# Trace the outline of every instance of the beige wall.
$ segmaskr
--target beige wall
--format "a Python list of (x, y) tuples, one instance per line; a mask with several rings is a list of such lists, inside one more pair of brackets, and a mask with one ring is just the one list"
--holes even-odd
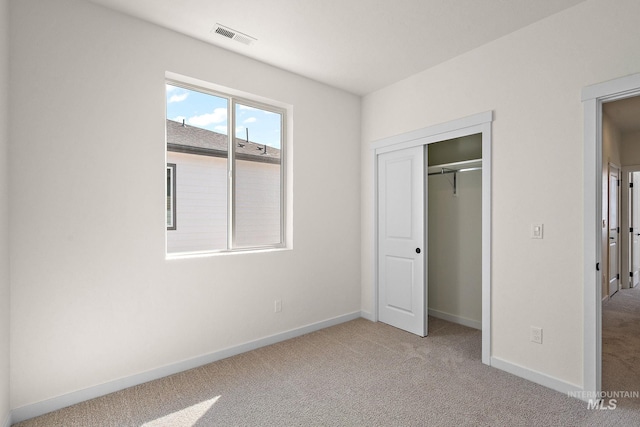
[[(371, 141), (490, 110), (494, 111), (492, 167), (492, 336), (491, 355), (506, 362), (576, 386), (583, 384), (583, 186), (583, 108), (580, 91), (586, 86), (640, 71), (640, 56), (635, 54), (640, 33), (637, 18), (640, 14), (640, 1), (619, 0), (613, 8), (608, 0), (589, 0), (456, 58), (365, 96), (362, 108), (362, 307), (364, 311), (373, 311), (373, 177), (370, 147)], [(544, 240), (530, 239), (530, 229), (533, 222), (544, 223)], [(530, 342), (530, 326), (543, 327), (544, 344)]]
[(610, 162), (620, 167), (622, 165), (623, 160), (621, 155), (622, 151), (622, 134), (616, 125), (612, 121), (607, 114), (603, 113), (602, 128), (602, 154), (603, 170), (606, 171)]
[[(11, 395), (14, 408), (161, 367), (360, 310), (360, 218), (359, 147), (360, 99), (355, 96), (80, 0), (19, 0), (12, 6), (11, 51), (12, 146), (11, 205), (12, 302), (11, 313)], [(178, 73), (293, 105), (293, 228), (293, 250), (172, 260), (165, 260), (165, 71)], [(274, 299), (282, 299), (282, 313), (274, 313)], [(332, 138), (326, 138), (329, 122)]]
[(8, 122), (8, 77), (9, 62), (8, 49), (9, 21), (8, 0), (0, 0), (0, 426), (3, 426), (9, 414), (10, 405), (9, 392), (9, 269), (9, 258), (8, 215), (9, 209), (8, 186), (9, 171), (8, 156), (9, 145)]
[(428, 176), (428, 304), (430, 312), (437, 316), (452, 316), (462, 323), (470, 321), (481, 324), (482, 307), (481, 303), (482, 261), (482, 170), (465, 172), (457, 174), (457, 195), (453, 196), (452, 175), (438, 175)]
[(602, 246), (602, 265), (601, 272), (602, 298), (608, 297), (609, 259), (609, 229), (608, 224), (609, 206), (608, 202), (609, 198), (609, 177), (610, 165), (614, 165), (621, 169), (622, 163), (621, 153), (622, 149), (622, 135), (620, 131), (612, 121), (608, 115), (603, 113), (602, 126), (602, 196), (603, 200), (602, 211), (602, 217), (607, 221), (602, 226), (601, 242)]
[(621, 153), (622, 165), (625, 166), (640, 165), (640, 132), (632, 132), (628, 133), (623, 133), (622, 136)]

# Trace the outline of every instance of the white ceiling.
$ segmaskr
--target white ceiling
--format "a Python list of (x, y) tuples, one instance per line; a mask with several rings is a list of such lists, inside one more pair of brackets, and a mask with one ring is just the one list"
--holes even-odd
[[(218, 46), (357, 94), (366, 94), (450, 59), (579, 3), (585, 0), (179, 0), (88, 0), (95, 3), (177, 31)], [(218, 23), (258, 39), (253, 45), (248, 46), (210, 32)]]

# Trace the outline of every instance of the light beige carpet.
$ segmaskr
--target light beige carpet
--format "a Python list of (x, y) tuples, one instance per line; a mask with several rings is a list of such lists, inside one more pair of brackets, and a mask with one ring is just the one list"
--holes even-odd
[(615, 410), (588, 410), (586, 403), (482, 364), (480, 360), (481, 332), (430, 317), (430, 336), (421, 338), (386, 325), (360, 319), (247, 353), (89, 401), (20, 423), (18, 427), (95, 426), (500, 426), (636, 426), (640, 424), (640, 411), (635, 402), (621, 402)]
[[(602, 381), (603, 390), (610, 391), (626, 391), (631, 390), (640, 391), (640, 285), (635, 288), (619, 290), (608, 302), (603, 304), (602, 349), (603, 354)], [(640, 426), (640, 415), (636, 424)], [(640, 404), (640, 398), (635, 402)]]

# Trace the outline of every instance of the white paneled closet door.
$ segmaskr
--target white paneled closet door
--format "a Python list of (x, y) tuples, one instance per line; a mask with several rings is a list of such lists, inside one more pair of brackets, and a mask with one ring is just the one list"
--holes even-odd
[(426, 311), (427, 303), (425, 264), (427, 253), (425, 230), (426, 218), (425, 170), (426, 156), (424, 145), (378, 155), (378, 316), (380, 321), (421, 336), (427, 336), (427, 322)]

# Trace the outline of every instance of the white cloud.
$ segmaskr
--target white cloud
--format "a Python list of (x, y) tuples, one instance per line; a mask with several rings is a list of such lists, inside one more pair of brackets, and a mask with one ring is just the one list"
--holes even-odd
[(253, 123), (257, 121), (258, 120), (254, 117), (251, 117), (246, 119), (242, 122), (245, 123)]
[(225, 122), (227, 119), (227, 108), (217, 108), (211, 113), (205, 114), (197, 116), (190, 117), (188, 120), (189, 124), (202, 127), (207, 126), (211, 124)]
[(184, 92), (186, 93), (172, 95), (169, 99), (168, 102), (168, 103), (179, 102), (184, 101), (188, 96), (189, 95), (188, 92)]
[(244, 105), (238, 104), (238, 108), (241, 110), (257, 110), (256, 108)]
[(175, 86), (171, 86), (173, 85), (166, 84), (165, 86), (166, 88), (166, 92), (168, 93), (177, 89), (179, 89)]
[(216, 131), (223, 134), (227, 134), (227, 126), (225, 125), (218, 125), (220, 126), (215, 126), (214, 129)]

